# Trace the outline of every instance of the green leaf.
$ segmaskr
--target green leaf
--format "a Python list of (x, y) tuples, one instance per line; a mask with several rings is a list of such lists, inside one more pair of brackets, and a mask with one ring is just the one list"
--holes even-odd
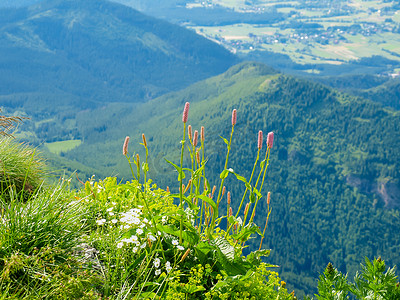
[(232, 237), (233, 238), (242, 242), (247, 241), (252, 234), (257, 233), (260, 235), (262, 235), (262, 234), (258, 226), (254, 223), (251, 223), (247, 225), (237, 234), (233, 234)]
[[(178, 174), (178, 181), (180, 181), (181, 171), (182, 169), (178, 166), (170, 161), (164, 158), (166, 162), (170, 164), (177, 170)], [(182, 170), (182, 181), (185, 178), (185, 174)]]
[(147, 163), (142, 163), (142, 169), (146, 174), (149, 170), (149, 167)]
[(253, 191), (256, 195), (257, 195), (259, 199), (263, 196), (262, 195), (254, 186)]
[[(190, 245), (194, 245), (198, 243), (199, 239), (198, 231), (193, 228), (193, 226), (189, 223), (184, 221), (182, 224), (183, 224), (186, 230), (182, 231), (182, 239)], [(176, 237), (180, 237), (180, 230), (173, 227), (169, 225), (163, 225), (157, 224), (157, 229), (163, 232)]]
[(220, 175), (220, 179), (225, 179), (229, 174), (230, 173), (229, 170), (225, 169), (225, 171), (224, 169)]
[(223, 237), (219, 237), (214, 240), (214, 242), (215, 244), (228, 261), (233, 262), (234, 258), (235, 250), (233, 246), (224, 238)]
[(234, 248), (224, 237), (220, 237), (216, 239), (215, 238), (214, 243), (216, 247), (217, 261), (228, 275), (245, 275), (250, 266), (252, 265), (242, 260), (241, 258), (235, 259), (234, 252)]
[(270, 254), (271, 249), (262, 249), (264, 250), (259, 250), (251, 252), (248, 256), (247, 254), (246, 260), (254, 265), (258, 265), (257, 266), (263, 261), (261, 261), (261, 257), (268, 257)]
[(143, 260), (146, 257), (146, 253), (144, 252), (127, 268), (127, 272), (130, 272), (131, 270), (136, 268)]
[(207, 258), (208, 254), (215, 248), (213, 246), (206, 242), (201, 242), (194, 246), (194, 251), (196, 252), (196, 256), (200, 261), (200, 263), (204, 264), (207, 262)]
[(266, 161), (264, 160), (260, 162), (260, 167), (262, 171), (264, 167)]
[(198, 198), (199, 198), (207, 203), (213, 208), (215, 214), (216, 213), (218, 212), (218, 208), (216, 204), (213, 199), (212, 199), (208, 197), (203, 195), (199, 195)]
[(233, 215), (229, 217), (228, 220), (228, 221), (230, 224), (234, 224), (238, 223), (238, 221)]
[(255, 193), (251, 191), (249, 195), (249, 199), (250, 203), (255, 203), (256, 199)]
[(229, 145), (229, 141), (221, 136), (220, 136), (224, 141), (227, 145)]

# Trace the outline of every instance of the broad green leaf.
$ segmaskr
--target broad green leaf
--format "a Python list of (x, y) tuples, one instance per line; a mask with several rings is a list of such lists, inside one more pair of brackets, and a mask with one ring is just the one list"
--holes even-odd
[(203, 195), (199, 195), (198, 198), (199, 198), (207, 203), (213, 208), (215, 214), (216, 213), (218, 212), (218, 208), (216, 204), (213, 199), (212, 199), (208, 197)]
[(224, 238), (223, 237), (219, 237), (214, 240), (214, 242), (215, 244), (228, 261), (233, 262), (234, 258), (235, 250), (233, 246)]
[(262, 235), (262, 234), (259, 228), (255, 223), (252, 223), (247, 225), (237, 234), (233, 234), (232, 237), (233, 238), (240, 241), (247, 241), (252, 234), (257, 233), (260, 235)]

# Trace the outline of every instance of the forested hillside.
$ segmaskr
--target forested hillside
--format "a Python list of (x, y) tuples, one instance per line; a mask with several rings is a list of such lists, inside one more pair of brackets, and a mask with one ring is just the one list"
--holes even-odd
[[(120, 150), (126, 134), (132, 138), (130, 153), (141, 152), (142, 148), (139, 144), (141, 133), (146, 134), (150, 151), (149, 163), (151, 176), (162, 189), (176, 181), (176, 174), (163, 158), (178, 161), (179, 144), (173, 142), (181, 136), (180, 113), (185, 101), (191, 101), (190, 122), (195, 130), (205, 125), (206, 137), (206, 155), (209, 160), (206, 174), (217, 184), (219, 174), (222, 170), (226, 146), (219, 136), (229, 138), (231, 109), (237, 108), (238, 116), (229, 166), (239, 174), (249, 176), (256, 155), (258, 130), (275, 132), (275, 140), (264, 192), (272, 191), (272, 215), (265, 244), (273, 250), (269, 262), (280, 265), (281, 276), (300, 291), (312, 292), (316, 285), (314, 280), (328, 262), (333, 262), (341, 271), (353, 274), (365, 257), (383, 256), (391, 265), (399, 265), (399, 236), (393, 233), (400, 231), (400, 173), (400, 115), (398, 111), (387, 109), (371, 101), (342, 94), (325, 86), (277, 73), (264, 65), (253, 63), (246, 63), (235, 66), (221, 75), (196, 84), (182, 91), (166, 95), (139, 106), (131, 107), (117, 104), (106, 109), (88, 111), (77, 117), (77, 125), (85, 141), (75, 149), (61, 153), (63, 159), (76, 160), (98, 170), (100, 174), (115, 175), (125, 180), (130, 178), (130, 170)], [(244, 186), (229, 176), (225, 184), (232, 195), (232, 205), (239, 205)], [(266, 200), (258, 205), (256, 221), (265, 220)]]
[(63, 111), (67, 108), (75, 112), (77, 108), (86, 109), (107, 102), (143, 102), (167, 92), (179, 89), (202, 79), (221, 73), (238, 61), (229, 51), (190, 31), (178, 26), (146, 16), (133, 9), (119, 4), (101, 0), (89, 0), (85, 1), (69, 0), (64, 1), (50, 0), (41, 2), (28, 8), (12, 9), (0, 9), (0, 105), (23, 108), (31, 114), (39, 114), (36, 107), (40, 106), (43, 114)]

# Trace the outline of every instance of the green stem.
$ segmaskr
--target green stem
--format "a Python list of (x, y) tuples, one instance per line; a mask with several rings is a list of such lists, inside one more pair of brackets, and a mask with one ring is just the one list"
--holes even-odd
[[(216, 203), (217, 205), (217, 211), (214, 211), (208, 232), (208, 236), (209, 238), (211, 237), (211, 233), (214, 231), (215, 225), (215, 221), (218, 215), (218, 207), (219, 203), (221, 200), (221, 196), (223, 188), (223, 186), (225, 178), (222, 178)], [(225, 171), (227, 168), (228, 162), (232, 139), (234, 131), (234, 125), (232, 125), (232, 129), (230, 137), (230, 140), (227, 148), (227, 152), (225, 164), (224, 169)]]
[[(258, 149), (256, 161), (255, 161), (251, 175), (249, 181), (249, 183), (250, 185), (254, 174), (257, 163), (259, 159), (259, 157), (260, 149)], [(241, 202), (239, 206), (238, 210), (235, 216), (235, 218), (237, 218), (239, 214), (248, 190), (248, 187), (246, 187), (246, 189), (241, 200)]]
[[(268, 148), (267, 152), (268, 154), (266, 159), (266, 163), (264, 167), (263, 177), (260, 188), (259, 192), (261, 193), (262, 188), (264, 183), (266, 173), (269, 163), (270, 148)], [(256, 208), (259, 200), (259, 197), (257, 197), (257, 200), (253, 209), (253, 211), (250, 219), (249, 222), (250, 223), (252, 222), (254, 217)]]
[[(180, 169), (180, 176), (179, 185), (180, 201), (179, 208), (183, 209), (183, 191), (182, 187), (183, 181), (183, 159), (185, 143), (186, 125), (186, 123), (184, 123), (183, 131), (182, 146), (181, 150)], [(183, 219), (182, 221), (183, 216), (181, 214), (180, 225), (180, 244), (182, 244), (182, 239), (183, 223)]]

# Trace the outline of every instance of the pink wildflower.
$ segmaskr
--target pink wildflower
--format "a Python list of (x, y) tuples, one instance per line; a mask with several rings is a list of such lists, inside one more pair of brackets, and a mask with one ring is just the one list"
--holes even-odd
[(269, 132), (267, 138), (267, 144), (268, 148), (272, 148), (273, 146), (274, 134), (273, 132)]
[(183, 113), (183, 115), (182, 119), (183, 123), (186, 123), (188, 119), (189, 106), (190, 106), (189, 102), (186, 102), (185, 105)]
[(128, 136), (126, 136), (123, 146), (123, 154), (125, 157), (128, 153), (128, 146), (130, 137)]
[(260, 130), (258, 134), (258, 149), (261, 149), (262, 147), (263, 136), (263, 132)]
[(236, 123), (237, 119), (237, 111), (235, 108), (232, 112), (232, 125), (233, 127)]
[(193, 146), (196, 147), (198, 142), (198, 131), (196, 130), (195, 129), (193, 141)]

